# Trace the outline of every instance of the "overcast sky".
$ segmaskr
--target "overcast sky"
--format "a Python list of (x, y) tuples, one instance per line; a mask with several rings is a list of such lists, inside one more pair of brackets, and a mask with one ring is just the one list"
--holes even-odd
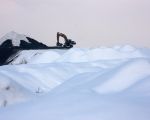
[(146, 46), (150, 47), (150, 0), (0, 0), (0, 38), (5, 34), (10, 31), (15, 31), (19, 33), (28, 35), (32, 37), (50, 45), (54, 44), (56, 40), (56, 32), (62, 32), (67, 34), (69, 38), (71, 38), (77, 42), (79, 47), (89, 47), (106, 46), (110, 46), (120, 44), (131, 44), (137, 46)]

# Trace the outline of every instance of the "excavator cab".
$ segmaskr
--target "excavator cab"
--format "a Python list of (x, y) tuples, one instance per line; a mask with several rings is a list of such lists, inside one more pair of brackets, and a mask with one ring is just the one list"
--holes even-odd
[[(71, 40), (72, 39), (68, 39), (66, 35), (62, 33), (58, 32), (57, 33), (57, 41), (56, 46), (66, 48), (72, 48), (74, 44), (75, 46), (76, 42)], [(60, 39), (58, 38), (63, 37), (65, 42), (63, 43), (65, 44), (61, 43), (60, 44)]]

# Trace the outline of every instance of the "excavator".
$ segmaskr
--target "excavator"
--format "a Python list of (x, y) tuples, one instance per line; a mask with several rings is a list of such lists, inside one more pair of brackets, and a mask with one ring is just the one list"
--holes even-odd
[[(12, 40), (10, 39), (8, 39), (1, 44), (0, 47), (0, 67), (1, 65), (5, 65), (7, 64), (6, 62), (9, 57), (13, 55), (14, 55), (20, 51), (25, 50), (35, 50), (50, 49), (69, 49), (73, 47), (76, 43), (77, 42), (70, 40), (72, 39), (68, 39), (66, 35), (62, 33), (58, 32), (57, 33), (57, 39), (56, 46), (48, 46), (33, 39), (29, 37), (26, 37), (29, 42), (23, 41), (25, 40), (20, 40), (20, 44), (19, 46), (15, 46), (12, 44)], [(64, 40), (64, 42), (62, 43), (60, 42), (60, 38), (61, 36)]]
[[(57, 42), (56, 46), (62, 48), (69, 48), (67, 49), (74, 47), (72, 46), (76, 44), (76, 42), (71, 40), (72, 39), (68, 39), (66, 35), (62, 33), (58, 32), (57, 33)], [(60, 43), (60, 39), (58, 38), (63, 37), (65, 41), (64, 44)]]

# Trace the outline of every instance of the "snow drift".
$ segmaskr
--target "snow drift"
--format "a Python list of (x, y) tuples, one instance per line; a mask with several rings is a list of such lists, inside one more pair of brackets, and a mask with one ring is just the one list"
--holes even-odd
[(141, 59), (136, 59), (138, 60), (133, 60), (128, 62), (121, 67), (117, 68), (117, 70), (112, 74), (114, 75), (112, 75), (107, 79), (106, 79), (104, 83), (96, 87), (95, 90), (99, 93), (103, 94), (110, 93), (120, 92), (127, 89), (138, 82), (139, 82), (149, 77), (150, 77), (150, 61), (143, 59), (145, 60)]
[[(149, 114), (150, 110), (150, 50), (146, 49), (136, 48), (127, 44), (126, 46), (115, 46), (111, 48), (103, 47), (99, 48), (87, 49), (76, 48), (69, 50), (41, 50), (21, 51), (14, 57), (10, 58), (10, 65), (0, 66), (0, 89), (1, 97), (0, 95), (1, 106), (5, 106), (6, 109), (0, 108), (0, 119), (9, 120), (34, 120), (32, 119), (41, 120), (41, 119), (48, 120), (50, 119), (55, 120), (100, 120), (98, 119), (105, 120), (134, 120), (132, 119), (140, 120), (142, 119), (149, 120), (150, 116)], [(16, 97), (10, 97), (14, 95)], [(22, 103), (16, 104), (18, 102)], [(14, 104), (10, 106), (9, 104)], [(24, 100), (24, 102), (20, 101)]]

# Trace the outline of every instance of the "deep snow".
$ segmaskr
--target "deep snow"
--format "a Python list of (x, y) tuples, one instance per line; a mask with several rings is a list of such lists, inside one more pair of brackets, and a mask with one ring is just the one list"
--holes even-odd
[(0, 102), (2, 107), (0, 109), (0, 120), (38, 120), (44, 119), (45, 120), (120, 120), (142, 120), (150, 120), (150, 56), (150, 49), (146, 49), (136, 48), (127, 44), (126, 46), (115, 46), (111, 48), (104, 47), (98, 48), (86, 49), (76, 48), (69, 50), (62, 50), (23, 51), (17, 54), (17, 57), (13, 58), (11, 65), (1, 66), (0, 69)]

